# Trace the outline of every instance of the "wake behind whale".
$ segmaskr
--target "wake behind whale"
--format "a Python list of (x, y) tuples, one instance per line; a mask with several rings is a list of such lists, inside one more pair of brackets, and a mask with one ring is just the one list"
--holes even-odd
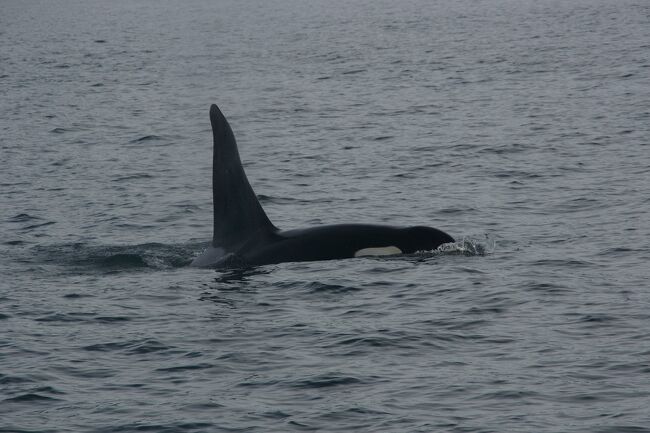
[(213, 133), (213, 188), (214, 228), (212, 243), (202, 254), (193, 260), (192, 265), (200, 267), (245, 267), (287, 262), (330, 260), (367, 256), (389, 255), (433, 250), (443, 244), (455, 242), (451, 236), (436, 228), (421, 226), (405, 227), (365, 224), (344, 224), (320, 226), (303, 229), (283, 231), (274, 226), (268, 218), (249, 183), (242, 166), (233, 132), (224, 116), (215, 104), (209, 109)]

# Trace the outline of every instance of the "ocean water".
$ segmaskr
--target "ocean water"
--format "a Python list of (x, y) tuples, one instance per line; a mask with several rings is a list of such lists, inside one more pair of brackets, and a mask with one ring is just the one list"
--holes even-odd
[[(337, 0), (31, 1), (0, 1), (0, 431), (5, 432), (650, 432), (650, 194), (650, 3), (642, 0), (471, 0), (341, 1)], [(350, 222), (437, 226), (459, 240), (439, 251), (409, 256), (284, 264), (220, 272), (186, 266), (211, 239), (211, 138), (208, 108), (218, 103), (235, 131), (248, 177), (272, 221), (281, 229)]]

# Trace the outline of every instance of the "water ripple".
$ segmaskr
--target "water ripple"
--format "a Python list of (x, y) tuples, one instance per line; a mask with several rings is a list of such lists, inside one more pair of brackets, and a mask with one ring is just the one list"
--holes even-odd
[[(649, 194), (648, 3), (636, 0), (513, 1), (395, 2), (228, 2), (203, 0), (153, 7), (147, 2), (112, 1), (87, 3), (52, 0), (28, 8), (25, 2), (2, 2), (0, 137), (0, 432), (294, 432), (648, 432), (650, 329), (648, 282)], [(226, 110), (251, 184), (270, 219), (282, 227), (358, 222), (441, 227), (459, 240), (440, 249), (402, 256), (279, 265), (216, 271), (186, 266), (208, 244), (212, 229), (211, 179), (212, 137), (207, 110), (212, 102)]]

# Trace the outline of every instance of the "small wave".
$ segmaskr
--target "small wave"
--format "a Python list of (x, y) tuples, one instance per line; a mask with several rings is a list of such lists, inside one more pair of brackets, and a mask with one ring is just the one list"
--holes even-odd
[(133, 345), (133, 344), (128, 348), (127, 353), (137, 355), (142, 354), (146, 354), (156, 352), (163, 352), (171, 350), (173, 347), (164, 344), (156, 340), (150, 339), (146, 340)]
[(408, 343), (409, 338), (399, 337), (371, 336), (366, 336), (362, 337), (353, 337), (337, 342), (336, 345), (347, 346), (355, 348), (381, 348), (385, 349), (393, 347), (398, 348), (407, 348), (411, 347)]
[(90, 295), (77, 293), (69, 293), (71, 294), (67, 294), (63, 295), (63, 298), (68, 299), (78, 299), (86, 297), (90, 297)]
[(147, 136), (143, 136), (136, 139), (131, 140), (131, 143), (136, 143), (150, 141), (156, 141), (163, 140), (163, 137), (156, 135), (145, 135)]
[(22, 376), (11, 376), (3, 374), (0, 373), (0, 385), (21, 384), (35, 382), (35, 380)]
[(165, 269), (181, 267), (189, 264), (194, 254), (202, 248), (205, 244), (169, 245), (154, 243), (136, 245), (114, 246), (93, 246), (80, 243), (44, 246), (36, 246), (25, 252), (25, 257), (30, 261), (53, 264), (71, 268), (77, 271), (87, 269), (91, 271), (98, 269), (111, 272), (144, 269)]
[(487, 153), (492, 153), (500, 155), (503, 154), (517, 153), (527, 151), (529, 147), (520, 143), (510, 143), (512, 144), (507, 144), (496, 146), (491, 146), (483, 148), (478, 152)]
[(57, 222), (53, 221), (48, 221), (38, 224), (32, 224), (21, 229), (24, 231), (29, 231), (39, 228), (55, 224)]
[(542, 259), (531, 262), (531, 265), (536, 266), (546, 266), (554, 268), (557, 267), (580, 268), (586, 268), (595, 266), (594, 263), (582, 260), (572, 259)]
[(93, 430), (97, 433), (115, 433), (138, 432), (193, 432), (197, 431), (201, 432), (208, 431), (219, 431), (219, 428), (214, 423), (200, 422), (177, 422), (165, 424), (154, 424), (142, 422), (135, 422), (137, 423), (117, 424), (107, 427), (103, 427)]
[(297, 200), (293, 198), (283, 197), (277, 197), (261, 194), (257, 194), (257, 198), (259, 202), (264, 204), (268, 203), (279, 204), (288, 204), (297, 201)]
[(64, 158), (59, 160), (58, 160), (51, 163), (52, 166), (58, 166), (56, 167), (63, 166), (72, 159), (70, 158)]
[(15, 403), (35, 403), (42, 402), (55, 401), (59, 399), (51, 397), (46, 396), (35, 393), (27, 393), (21, 395), (3, 400), (3, 402), (8, 403), (14, 402)]
[(573, 320), (568, 323), (575, 325), (581, 325), (581, 327), (588, 329), (600, 329), (610, 327), (615, 327), (617, 328), (621, 326), (621, 320), (617, 317), (603, 313), (594, 313), (588, 314), (581, 315), (574, 320)]
[(44, 394), (48, 394), (61, 395), (65, 393), (52, 387), (46, 386), (33, 389), (29, 392), (13, 397), (3, 400), (3, 402), (10, 403), (10, 402), (19, 403), (34, 403), (56, 401), (60, 399), (50, 396)]
[(443, 214), (448, 214), (446, 215), (453, 214), (458, 214), (468, 212), (472, 212), (476, 211), (476, 209), (471, 207), (467, 207), (465, 208), (443, 208), (439, 210), (438, 209), (438, 213)]
[(134, 173), (134, 174), (123, 176), (118, 177), (114, 179), (111, 180), (114, 182), (120, 182), (129, 180), (153, 178), (153, 176), (147, 173)]
[(9, 240), (11, 241), (7, 241), (3, 242), (3, 244), (11, 246), (15, 246), (24, 245), (26, 244), (26, 242), (22, 240)]
[(193, 364), (177, 366), (161, 368), (156, 369), (156, 371), (161, 372), (169, 372), (171, 373), (197, 370), (213, 368), (215, 365), (208, 363), (200, 363), (198, 364)]
[(108, 352), (120, 350), (128, 346), (130, 342), (117, 342), (113, 343), (102, 343), (94, 344), (83, 347), (84, 350), (95, 352)]
[(629, 256), (634, 256), (644, 251), (644, 249), (639, 248), (635, 248), (620, 246), (622, 247), (618, 247), (608, 248), (603, 250), (596, 254), (599, 256), (620, 257)]
[[(265, 275), (271, 273), (271, 269), (261, 268), (236, 268), (232, 269), (224, 269), (219, 271), (215, 280), (216, 283), (227, 285), (232, 285), (235, 290), (241, 290), (241, 283), (246, 282), (250, 277), (258, 275)], [(219, 290), (227, 290), (227, 287), (222, 286)]]
[(530, 283), (522, 285), (522, 287), (528, 290), (539, 292), (545, 294), (559, 294), (566, 293), (569, 289), (560, 285), (553, 284), (549, 283), (537, 282), (530, 282)]
[(648, 433), (650, 430), (648, 427), (644, 426), (622, 425), (618, 425), (614, 426), (609, 426), (596, 428), (594, 431), (596, 433)]
[(127, 322), (131, 320), (131, 318), (124, 316), (96, 316), (91, 313), (53, 313), (34, 319), (37, 322), (66, 323), (84, 323), (93, 322), (110, 324), (115, 323)]
[(478, 400), (484, 400), (488, 401), (501, 400), (517, 400), (537, 397), (539, 394), (535, 392), (531, 391), (521, 390), (501, 390), (499, 391), (489, 392), (476, 396), (471, 399)]
[(34, 216), (25, 213), (21, 213), (12, 217), (7, 220), (9, 222), (22, 222), (41, 219), (40, 217)]
[(592, 210), (601, 209), (603, 205), (600, 200), (592, 198), (582, 197), (564, 201), (563, 203), (559, 203), (553, 206), (558, 212), (565, 213), (569, 213)]
[(257, 197), (259, 202), (263, 204), (269, 203), (278, 204), (306, 203), (304, 204), (319, 203), (328, 203), (332, 200), (326, 198), (316, 199), (303, 199), (288, 197), (283, 197), (271, 196), (262, 194), (258, 194)]
[(20, 213), (6, 220), (11, 223), (30, 223), (19, 230), (24, 231), (30, 231), (38, 228), (47, 226), (52, 225), (56, 223), (55, 221), (45, 221), (40, 217), (31, 215), (24, 213)]
[(154, 352), (158, 352), (170, 350), (172, 348), (156, 340), (150, 339), (146, 339), (144, 340), (134, 340), (121, 342), (99, 343), (83, 347), (84, 350), (94, 352), (118, 352), (122, 351), (127, 354), (134, 355), (145, 354)]
[(360, 289), (356, 287), (334, 284), (330, 284), (318, 282), (314, 281), (306, 284), (305, 286), (308, 291), (312, 293), (328, 292), (329, 293), (343, 293), (359, 291)]
[(122, 316), (100, 316), (93, 319), (95, 322), (104, 323), (113, 323), (126, 322), (131, 320), (131, 318), (130, 317)]
[(579, 318), (577, 322), (580, 323), (601, 323), (610, 322), (618, 320), (617, 318), (606, 314), (588, 314)]
[(367, 71), (367, 69), (353, 69), (355, 70), (350, 70), (341, 72), (342, 75), (350, 75), (362, 73)]
[(81, 322), (86, 321), (88, 316), (91, 316), (91, 313), (53, 313), (34, 319), (37, 322)]
[(541, 177), (539, 174), (535, 173), (528, 172), (520, 170), (496, 170), (492, 172), (494, 177), (499, 178), (504, 178), (531, 179), (535, 179)]
[(296, 388), (317, 388), (334, 387), (339, 386), (360, 384), (364, 382), (360, 379), (355, 377), (335, 374), (323, 374), (307, 379), (299, 380), (292, 383), (292, 386)]

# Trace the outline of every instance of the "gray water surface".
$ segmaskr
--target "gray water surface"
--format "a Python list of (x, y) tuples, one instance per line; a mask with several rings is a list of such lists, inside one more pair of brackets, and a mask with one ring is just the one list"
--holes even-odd
[[(638, 0), (334, 1), (9, 1), (0, 2), (0, 430), (4, 432), (591, 432), (650, 432), (650, 381), (650, 224), (650, 3)], [(218, 103), (235, 131), (248, 177), (272, 221), (281, 229), (350, 222), (437, 226), (459, 240), (445, 250), (411, 256), (284, 264), (224, 272), (186, 267), (211, 239), (211, 138), (208, 108)]]

